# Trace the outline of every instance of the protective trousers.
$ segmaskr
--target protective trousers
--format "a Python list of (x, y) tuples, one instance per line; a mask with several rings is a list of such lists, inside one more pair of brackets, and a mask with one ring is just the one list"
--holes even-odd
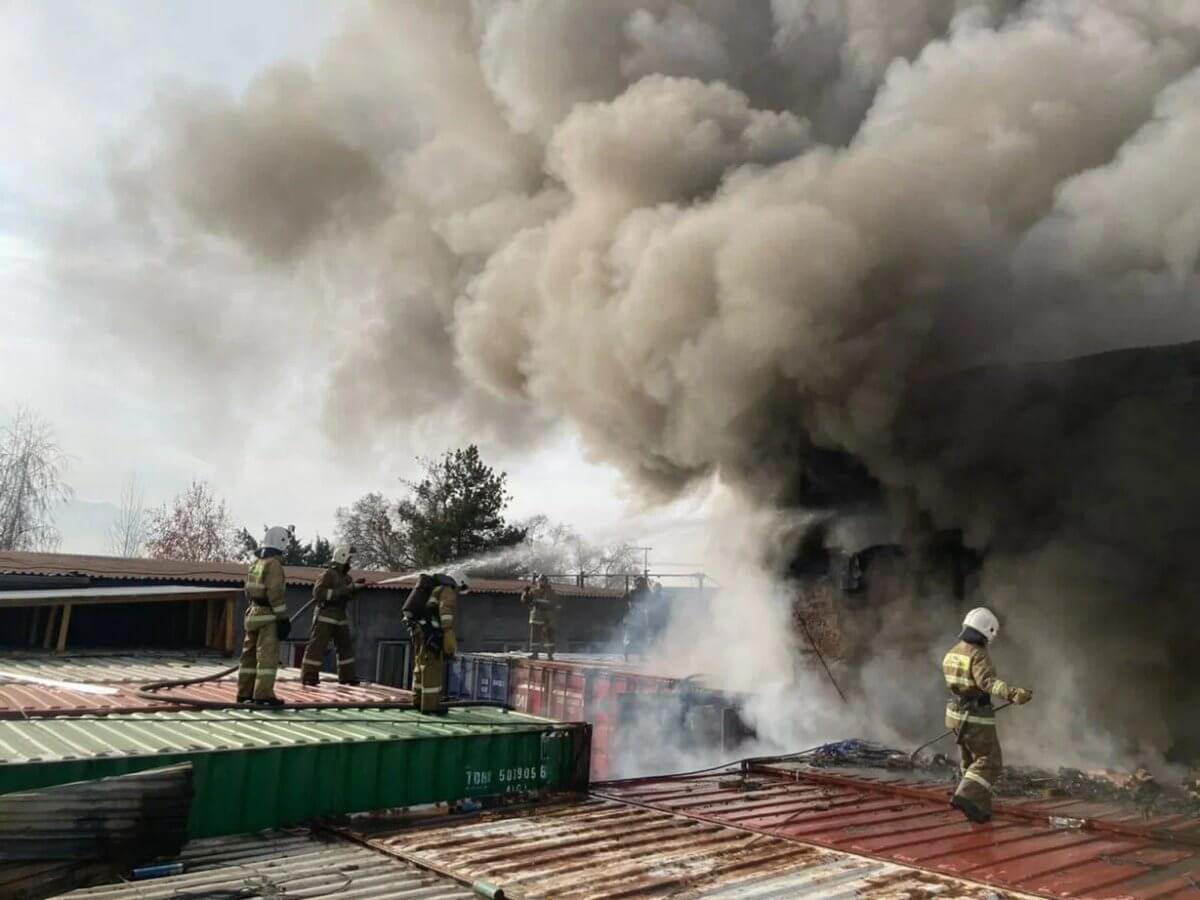
[(324, 654), (331, 638), (335, 645), (339, 683), (356, 682), (354, 648), (346, 610), (338, 606), (318, 607), (304, 655), (301, 675), (303, 683), (313, 685), (318, 683)]
[(270, 607), (253, 604), (247, 608), (244, 620), (245, 635), (238, 676), (237, 697), (239, 701), (250, 699), (268, 699), (274, 696), (274, 685), (279, 662), (280, 647), (277, 626), (277, 618)]
[(530, 621), (529, 626), (529, 651), (535, 659), (543, 648), (547, 653), (549, 659), (553, 659), (556, 646), (557, 630), (555, 626), (548, 623)]
[(1002, 754), (995, 725), (965, 722), (960, 726), (959, 743), (961, 754), (961, 778), (955, 794), (970, 802), (982, 812), (990, 814), (995, 783), (1002, 771)]
[(414, 705), (420, 712), (431, 713), (440, 712), (445, 678), (445, 655), (428, 645), (422, 636), (414, 639), (414, 665), (412, 687), (414, 698)]

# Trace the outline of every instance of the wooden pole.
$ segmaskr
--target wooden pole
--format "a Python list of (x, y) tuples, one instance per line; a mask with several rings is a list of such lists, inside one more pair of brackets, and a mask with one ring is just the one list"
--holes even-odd
[(64, 604), (58, 633), (57, 648), (57, 652), (61, 653), (65, 652), (68, 637), (68, 633), (72, 611), (72, 604)]
[(43, 649), (49, 650), (53, 643), (56, 618), (59, 611), (59, 607), (55, 606), (50, 608), (45, 628), (43, 644)]
[(36, 646), (38, 635), (38, 628), (40, 617), (40, 607), (34, 607), (30, 609), (30, 622), (28, 640), (28, 646), (32, 647)]
[(234, 603), (233, 599), (227, 599), (225, 603), (224, 614), (225, 614), (224, 633), (224, 645), (223, 649), (226, 656), (232, 655), (234, 647)]
[(217, 615), (216, 601), (210, 598), (206, 602), (205, 643), (206, 649), (217, 649), (216, 627)]

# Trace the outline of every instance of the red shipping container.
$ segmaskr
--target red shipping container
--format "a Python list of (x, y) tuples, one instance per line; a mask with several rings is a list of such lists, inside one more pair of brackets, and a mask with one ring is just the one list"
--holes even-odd
[(508, 703), (519, 711), (564, 721), (586, 721), (592, 724), (591, 775), (597, 781), (621, 775), (615, 768), (619, 745), (621, 706), (620, 697), (629, 694), (667, 694), (678, 690), (681, 683), (678, 679), (622, 671), (596, 662), (583, 662), (571, 660), (533, 660), (523, 656), (510, 656)]

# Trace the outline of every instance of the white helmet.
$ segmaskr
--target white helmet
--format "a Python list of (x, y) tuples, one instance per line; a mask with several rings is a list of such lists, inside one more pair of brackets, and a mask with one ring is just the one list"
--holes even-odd
[(259, 549), (273, 549), (283, 553), (288, 549), (290, 534), (289, 529), (281, 526), (275, 526), (267, 529)]
[(343, 565), (349, 562), (353, 549), (350, 545), (339, 545), (333, 550), (332, 561), (336, 564)]
[(993, 641), (998, 634), (1000, 625), (996, 616), (988, 609), (984, 607), (979, 607), (968, 612), (963, 621), (963, 628), (970, 627), (982, 634), (989, 642)]

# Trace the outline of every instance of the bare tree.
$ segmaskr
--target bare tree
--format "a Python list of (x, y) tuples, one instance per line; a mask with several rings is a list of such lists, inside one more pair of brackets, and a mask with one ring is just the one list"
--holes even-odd
[(390, 503), (380, 493), (370, 493), (360, 498), (350, 507), (340, 507), (335, 511), (337, 542), (352, 545), (355, 549), (356, 564), (364, 568), (387, 570), (406, 570), (412, 568), (414, 564), (410, 541), (395, 513), (395, 505)]
[(132, 475), (123, 488), (120, 508), (109, 530), (110, 551), (116, 556), (127, 558), (136, 558), (142, 555), (150, 535), (151, 521), (149, 511), (145, 506), (144, 497), (136, 475)]
[(17, 410), (11, 421), (0, 430), (0, 550), (42, 550), (56, 548), (60, 538), (54, 523), (53, 509), (55, 504), (70, 499), (71, 490), (61, 479), (67, 460), (56, 441), (49, 423), (30, 410), (22, 407)]
[(207, 483), (194, 480), (188, 488), (176, 497), (170, 507), (164, 505), (153, 516), (146, 545), (150, 558), (202, 561), (224, 561), (237, 559), (238, 547), (224, 501), (217, 498)]

